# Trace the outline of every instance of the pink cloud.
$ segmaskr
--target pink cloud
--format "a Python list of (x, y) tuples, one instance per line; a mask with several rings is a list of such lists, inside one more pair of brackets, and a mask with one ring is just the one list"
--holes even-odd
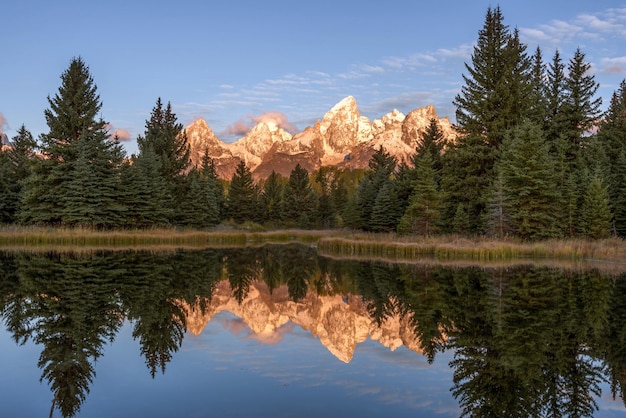
[(112, 137), (113, 137), (117, 136), (118, 140), (122, 142), (127, 142), (131, 140), (131, 136), (128, 130), (120, 128), (113, 132)]
[(227, 127), (226, 130), (227, 133), (233, 135), (244, 135), (252, 129), (251, 123), (250, 122), (246, 123), (245, 119), (240, 119), (235, 122)]
[(4, 128), (7, 124), (7, 122), (3, 114), (0, 111), (0, 145), (5, 144), (9, 142), (7, 135), (3, 132)]
[(625, 72), (626, 72), (625, 68), (623, 66), (617, 65), (608, 65), (610, 66), (606, 66), (603, 70), (604, 73), (615, 74), (621, 74)]
[(121, 128), (116, 128), (111, 124), (109, 123), (105, 125), (105, 129), (109, 132), (110, 136), (111, 140), (112, 139), (116, 136), (117, 136), (119, 141), (124, 142), (126, 142), (131, 140), (131, 136), (129, 131), (125, 129)]
[(226, 128), (226, 132), (231, 135), (245, 135), (257, 124), (261, 122), (272, 123), (288, 132), (293, 134), (298, 130), (296, 126), (290, 123), (287, 116), (281, 112), (277, 111), (266, 111), (258, 115), (248, 115), (244, 118), (237, 120)]

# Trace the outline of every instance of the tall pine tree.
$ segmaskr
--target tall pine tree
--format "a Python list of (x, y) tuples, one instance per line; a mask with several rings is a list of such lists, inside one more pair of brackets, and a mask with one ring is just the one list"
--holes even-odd
[(481, 136), (490, 147), (499, 148), (506, 131), (519, 123), (523, 116), (527, 114), (531, 105), (530, 101), (532, 88), (531, 81), (531, 62), (526, 53), (526, 46), (520, 42), (517, 31), (511, 33), (503, 21), (503, 16), (499, 6), (494, 9), (490, 7), (487, 12), (483, 28), (479, 32), (479, 37), (471, 58), (472, 64), (464, 64), (469, 75), (463, 75), (464, 85), (454, 101), (457, 110), (456, 115), (458, 126), (463, 134)]
[[(119, 143), (110, 139), (104, 120), (96, 118), (102, 106), (96, 87), (88, 68), (81, 58), (74, 58), (65, 72), (61, 76), (62, 83), (56, 95), (48, 100), (50, 107), (44, 113), (50, 131), (41, 136), (43, 158), (37, 161), (31, 174), (24, 183), (24, 193), (22, 197), (20, 216), (21, 222), (55, 224), (63, 223), (76, 224), (73, 214), (80, 212), (84, 214), (81, 224), (97, 226), (116, 226), (124, 209), (113, 202), (120, 197), (120, 191), (117, 187), (119, 175), (119, 166), (124, 153)], [(90, 199), (78, 199), (82, 186), (90, 188), (84, 192), (90, 195)], [(93, 152), (87, 156), (89, 146)], [(78, 175), (87, 177), (79, 180)], [(88, 147), (84, 141), (90, 141)], [(83, 207), (75, 207), (78, 203)], [(86, 183), (88, 177), (90, 184)]]
[(532, 122), (525, 122), (511, 132), (504, 145), (499, 167), (501, 171), (505, 200), (505, 211), (509, 214), (511, 225), (517, 235), (525, 239), (538, 239), (559, 236), (560, 230), (556, 213), (558, 197), (558, 187), (557, 174), (551, 157), (548, 151), (548, 145), (540, 127)]
[(233, 176), (229, 185), (226, 199), (227, 211), (228, 216), (238, 223), (242, 223), (246, 221), (254, 221), (258, 220), (259, 216), (258, 206), (257, 202), (258, 198), (258, 193), (256, 185), (253, 181), (251, 171), (246, 165), (244, 161), (240, 161)]
[(289, 180), (284, 190), (284, 199), (283, 197), (284, 206), (282, 211), (284, 220), (289, 224), (294, 224), (302, 228), (308, 228), (312, 225), (317, 207), (317, 196), (311, 185), (308, 171), (298, 164), (291, 172)]

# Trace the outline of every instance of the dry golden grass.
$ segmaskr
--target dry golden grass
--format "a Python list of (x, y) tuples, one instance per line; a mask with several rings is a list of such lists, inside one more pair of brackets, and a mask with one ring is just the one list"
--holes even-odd
[(602, 261), (626, 265), (626, 241), (617, 238), (595, 241), (578, 239), (525, 242), (513, 239), (498, 240), (483, 238), (468, 238), (457, 236), (426, 237), (360, 233), (342, 230), (284, 230), (253, 232), (238, 230), (203, 231), (167, 228), (136, 230), (99, 230), (80, 228), (6, 227), (0, 229), (0, 249), (8, 250), (31, 249), (78, 249), (82, 248), (119, 250), (124, 249), (136, 249), (165, 250), (179, 248), (199, 248), (252, 245), (269, 242), (298, 242), (316, 245), (321, 253), (341, 257), (356, 257), (379, 258), (391, 260), (414, 260), (421, 259), (490, 262), (505, 262), (511, 260), (534, 259), (547, 259), (577, 261)]
[(267, 242), (295, 242), (314, 243), (318, 241), (320, 237), (328, 233), (321, 231), (309, 231), (287, 230), (264, 232), (248, 232), (237, 230), (213, 231), (182, 230), (165, 228), (136, 230), (98, 230), (83, 228), (4, 227), (0, 231), (0, 249), (9, 250), (32, 249), (79, 249), (84, 247), (116, 250), (145, 247), (150, 249), (195, 248), (226, 246), (241, 246)]
[(455, 236), (421, 237), (399, 237), (391, 235), (355, 234), (351, 236), (322, 238), (317, 244), (320, 251), (338, 255), (369, 256), (397, 259), (410, 259), (425, 257), (442, 260), (474, 260), (486, 262), (501, 261), (516, 259), (536, 259), (541, 258), (579, 260), (601, 260), (626, 264), (626, 241), (617, 238), (595, 241), (577, 239), (569, 240), (552, 240), (537, 242), (524, 242), (512, 239), (498, 240), (483, 238), (473, 239)]

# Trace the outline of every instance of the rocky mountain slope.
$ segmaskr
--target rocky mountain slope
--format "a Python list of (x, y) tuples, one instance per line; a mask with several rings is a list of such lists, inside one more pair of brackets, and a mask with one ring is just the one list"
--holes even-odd
[(293, 136), (274, 123), (261, 121), (243, 137), (233, 143), (225, 143), (218, 139), (204, 119), (198, 119), (186, 128), (192, 151), (192, 161), (198, 165), (206, 148), (215, 162), (217, 171), (222, 178), (230, 179), (239, 161), (245, 161), (256, 179), (265, 178), (273, 171), (287, 177), (298, 163), (310, 172), (324, 166), (332, 166), (356, 168), (366, 168), (371, 155), (382, 146), (400, 161), (406, 161), (414, 152), (421, 134), (428, 127), (431, 118), (437, 119), (441, 129), (448, 140), (453, 140), (456, 136), (454, 129), (448, 118), (439, 118), (433, 106), (421, 107), (410, 112), (406, 115), (396, 110), (372, 121), (361, 115), (354, 98), (350, 96), (342, 100), (334, 106), (316, 123)]
[(358, 344), (368, 339), (378, 342), (392, 351), (402, 346), (421, 354), (423, 350), (419, 339), (415, 334), (407, 317), (393, 316), (388, 318), (379, 326), (368, 314), (365, 304), (359, 296), (320, 296), (310, 291), (302, 300), (295, 302), (289, 298), (287, 286), (282, 286), (270, 292), (266, 284), (260, 281), (252, 282), (247, 296), (240, 303), (234, 298), (228, 281), (221, 281), (217, 286), (211, 299), (206, 301), (206, 310), (200, 309), (202, 300), (192, 306), (180, 301), (186, 316), (186, 322), (189, 332), (195, 335), (201, 334), (206, 326), (218, 313), (227, 311), (242, 319), (257, 339), (262, 341), (275, 342), (280, 340), (279, 328), (289, 323), (299, 326), (313, 335), (336, 357), (343, 362), (350, 362)]

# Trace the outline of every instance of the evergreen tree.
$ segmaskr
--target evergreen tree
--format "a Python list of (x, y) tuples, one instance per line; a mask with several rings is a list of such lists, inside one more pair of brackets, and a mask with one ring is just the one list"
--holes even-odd
[(332, 192), (333, 183), (338, 173), (337, 169), (329, 166), (319, 168), (315, 176), (316, 183), (319, 185), (318, 202), (317, 209), (315, 217), (320, 224), (325, 228), (333, 227), (336, 223), (337, 211), (333, 201)]
[(602, 148), (608, 160), (607, 168), (608, 174), (608, 185), (612, 211), (614, 216), (614, 227), (619, 236), (626, 236), (626, 194), (626, 79), (620, 83), (619, 89), (613, 93), (610, 104), (599, 125), (599, 130), (597, 136), (597, 142)]
[(546, 90), (547, 83), (546, 66), (543, 61), (543, 56), (540, 47), (537, 47), (536, 51), (532, 58), (531, 79), (531, 85), (530, 108), (527, 117), (533, 122), (540, 126), (545, 127), (548, 115), (548, 102)]
[(258, 214), (257, 198), (258, 192), (250, 170), (246, 165), (244, 161), (240, 161), (232, 178), (228, 189), (228, 193), (226, 198), (227, 212), (228, 216), (238, 223), (242, 223), (245, 221), (253, 221), (257, 220)]
[(202, 174), (200, 170), (194, 168), (188, 174), (185, 179), (188, 183), (188, 192), (185, 197), (184, 205), (181, 205), (181, 220), (183, 224), (201, 229), (211, 227), (217, 225), (220, 220), (220, 211), (218, 199), (209, 179)]
[(151, 149), (147, 149), (141, 155), (132, 157), (132, 164), (125, 163), (121, 169), (121, 179), (123, 194), (122, 199), (126, 208), (125, 225), (133, 228), (139, 228), (168, 225), (173, 216), (172, 205), (169, 201), (171, 198), (166, 181), (160, 174), (160, 164), (156, 155)]
[(11, 165), (7, 154), (4, 150), (0, 150), (0, 223), (12, 223), (17, 206), (16, 198), (17, 198), (13, 184)]
[(3, 147), (0, 151), (0, 222), (7, 223), (14, 223), (17, 219), (17, 213), (19, 209), (19, 204), (23, 190), (23, 183), (30, 174), (32, 162), (35, 157), (35, 152), (37, 145), (30, 132), (22, 125), (7, 147)]
[(18, 181), (22, 181), (30, 174), (31, 170), (30, 165), (32, 161), (36, 156), (36, 151), (38, 147), (37, 143), (34, 139), (30, 131), (22, 124), (17, 133), (12, 139), (9, 147), (6, 151), (10, 161), (12, 163), (16, 178)]
[(489, 235), (502, 238), (508, 235), (512, 232), (508, 211), (509, 203), (509, 198), (506, 192), (502, 172), (497, 166), (491, 190), (490, 198), (487, 209), (488, 217), (488, 231)]
[(308, 171), (297, 164), (295, 168), (291, 171), (289, 181), (284, 190), (284, 196), (283, 219), (288, 223), (294, 223), (301, 227), (306, 228), (310, 227), (311, 223), (315, 216), (315, 212), (317, 207), (317, 197), (311, 185)]
[(391, 181), (387, 181), (382, 184), (382, 186), (376, 195), (372, 209), (368, 229), (369, 229), (375, 232), (390, 232), (395, 230), (397, 226), (399, 217), (397, 203), (398, 199), (395, 193), (393, 185)]
[(176, 115), (172, 110), (170, 102), (164, 108), (160, 98), (158, 98), (155, 106), (151, 112), (150, 119), (146, 121), (146, 128), (143, 136), (138, 136), (137, 141), (140, 153), (144, 152), (149, 148), (154, 152), (159, 159), (160, 163), (160, 175), (169, 182), (174, 182), (177, 177), (182, 175), (186, 172), (190, 165), (190, 147), (187, 140), (186, 133), (183, 129), (183, 125), (177, 121)]
[(417, 168), (418, 160), (428, 154), (432, 162), (432, 166), (435, 171), (438, 172), (442, 169), (443, 165), (442, 160), (442, 154), (447, 144), (446, 139), (442, 131), (436, 118), (431, 118), (428, 126), (425, 131), (421, 136), (414, 156), (412, 159), (413, 166)]
[[(445, 229), (449, 232), (458, 233), (483, 234), (486, 229), (488, 191), (491, 183), (492, 173), (492, 163), (494, 159), (495, 150), (487, 145), (481, 136), (471, 135), (459, 138), (455, 144), (444, 154), (444, 162), (442, 172), (442, 190), (445, 196), (442, 221)], [(462, 222), (454, 221), (460, 215)], [(462, 226), (462, 230), (457, 228)]]
[(622, 237), (626, 236), (626, 152), (621, 152), (612, 168), (610, 196), (610, 200), (613, 216), (613, 228), (615, 232)]
[(398, 217), (395, 221), (397, 223), (408, 207), (410, 198), (413, 193), (415, 184), (418, 180), (415, 165), (415, 161), (411, 167), (407, 163), (403, 162), (399, 164), (399, 165), (391, 180), (395, 197), (397, 199), (394, 205), (397, 209)]
[(606, 238), (610, 235), (611, 229), (611, 220), (612, 216), (610, 210), (608, 190), (603, 184), (600, 175), (596, 173), (592, 178), (585, 195), (582, 210), (582, 216), (583, 232), (585, 236), (594, 239), (599, 239)]
[(407, 208), (398, 225), (398, 232), (403, 233), (411, 233), (429, 236), (438, 232), (442, 205), (442, 196), (437, 183), (433, 160), (431, 158), (430, 154), (426, 154), (417, 161), (416, 171), (418, 179), (416, 183)]
[(511, 224), (516, 234), (525, 239), (532, 239), (552, 237), (560, 235), (555, 211), (558, 198), (557, 177), (552, 159), (548, 152), (548, 145), (539, 126), (530, 122), (525, 122), (512, 131), (503, 148), (501, 163), (504, 191), (507, 196), (506, 205), (506, 210), (510, 215)]
[(577, 159), (584, 144), (583, 143), (585, 136), (596, 123), (600, 114), (601, 98), (594, 98), (599, 86), (591, 72), (591, 65), (585, 61), (585, 54), (578, 48), (568, 65), (568, 74), (565, 80), (565, 86), (566, 92), (565, 113), (567, 116), (567, 129), (566, 133), (569, 147), (567, 149), (566, 154), (569, 161)]
[(264, 183), (260, 198), (261, 205), (263, 210), (263, 220), (275, 223), (279, 222), (282, 218), (283, 196), (284, 185), (280, 175), (273, 170)]
[(566, 122), (565, 104), (566, 98), (566, 83), (565, 66), (557, 49), (555, 52), (552, 60), (548, 66), (546, 77), (546, 102), (547, 108), (546, 121), (544, 127), (546, 134), (546, 139), (550, 144), (550, 151), (555, 155), (559, 154), (563, 149), (561, 143), (564, 139), (565, 133), (567, 131)]
[(463, 75), (464, 85), (454, 101), (457, 111), (456, 117), (459, 128), (464, 135), (480, 135), (490, 147), (499, 148), (506, 131), (520, 122), (521, 118), (527, 114), (531, 105), (529, 102), (532, 86), (530, 82), (530, 61), (525, 52), (526, 46), (520, 43), (517, 31), (512, 34), (503, 22), (503, 16), (499, 7), (493, 9), (489, 7), (487, 12), (483, 28), (479, 32), (479, 38), (472, 54), (472, 64), (464, 64), (469, 75)]
[(449, 229), (454, 232), (459, 234), (464, 235), (470, 234), (473, 230), (473, 226), (470, 221), (469, 214), (467, 209), (463, 203), (459, 203), (455, 208)]
[(190, 147), (182, 124), (178, 122), (176, 115), (173, 111), (169, 102), (164, 107), (159, 97), (151, 112), (150, 119), (146, 121), (146, 125), (144, 135), (137, 138), (140, 155), (152, 150), (158, 158), (159, 166), (159, 175), (164, 179), (167, 186), (167, 191), (172, 197), (167, 201), (172, 205), (169, 209), (173, 217), (170, 222), (181, 222), (181, 215), (185, 208), (181, 206), (186, 199), (185, 195), (189, 192), (189, 184), (184, 177), (191, 165), (190, 154)]
[(120, 203), (121, 185), (117, 170), (121, 162), (111, 159), (117, 154), (112, 149), (120, 145), (106, 139), (104, 131), (85, 131), (78, 141), (67, 146), (75, 149), (76, 160), (65, 165), (71, 165), (72, 176), (64, 186), (65, 192), (60, 201), (63, 208), (61, 215), (63, 224), (73, 226), (86, 226), (99, 228), (120, 226), (123, 222), (125, 207)]
[[(372, 230), (371, 220), (373, 207), (380, 192), (384, 189), (390, 191), (394, 189), (390, 187), (385, 187), (388, 183), (391, 187), (391, 177), (395, 170), (397, 162), (395, 158), (385, 151), (382, 145), (373, 155), (368, 163), (368, 169), (363, 178), (359, 183), (354, 204), (357, 224), (355, 227), (366, 230)], [(391, 208), (387, 207), (388, 212)]]
[[(120, 190), (113, 187), (119, 175), (118, 168), (124, 153), (118, 142), (110, 140), (103, 119), (95, 119), (102, 106), (97, 95), (96, 88), (88, 68), (80, 58), (76, 58), (71, 61), (69, 68), (61, 75), (62, 85), (53, 99), (47, 98), (51, 107), (44, 112), (50, 131), (42, 136), (42, 153), (44, 157), (33, 165), (32, 173), (25, 181), (21, 204), (20, 221), (28, 223), (38, 223), (57, 224), (73, 218), (74, 214), (82, 212), (82, 219), (86, 224), (101, 226), (113, 226), (118, 223), (122, 207), (111, 203), (119, 197)], [(90, 190), (84, 192), (91, 197), (85, 200), (80, 199), (80, 187), (87, 184), (88, 177)], [(97, 219), (85, 219), (96, 212), (100, 213)], [(94, 207), (106, 201), (103, 208)], [(85, 155), (89, 147), (92, 155)], [(74, 207), (78, 204), (85, 205), (84, 207)], [(81, 144), (88, 140), (90, 144)], [(87, 177), (79, 180), (79, 176)], [(74, 172), (78, 167), (79, 173)]]
[(472, 55), (472, 64), (465, 64), (468, 75), (463, 75), (464, 85), (454, 101), (457, 111), (457, 122), (461, 135), (454, 147), (446, 153), (447, 166), (442, 177), (442, 187), (447, 196), (444, 211), (444, 224), (447, 230), (455, 232), (452, 224), (461, 204), (469, 219), (471, 233), (483, 233), (486, 228), (488, 191), (493, 179), (493, 166), (497, 160), (500, 147), (507, 131), (518, 125), (532, 111), (533, 83), (531, 62), (526, 53), (526, 46), (520, 42), (517, 29), (512, 34), (503, 22), (503, 16), (499, 7), (494, 9), (490, 7)]
[(71, 150), (65, 146), (79, 140), (85, 131), (104, 130), (105, 122), (97, 118), (102, 106), (95, 84), (88, 67), (82, 59), (78, 57), (72, 59), (68, 68), (61, 76), (61, 85), (53, 98), (47, 97), (50, 108), (45, 110), (44, 113), (49, 130), (47, 134), (42, 135), (43, 146), (42, 150), (47, 157), (67, 162), (73, 160)]
[(206, 179), (210, 188), (211, 188), (216, 201), (218, 212), (218, 218), (221, 222), (224, 212), (225, 199), (224, 192), (224, 187), (217, 173), (214, 160), (210, 157), (208, 149), (206, 147), (201, 161), (200, 172), (203, 179)]
[(583, 183), (584, 171), (568, 163), (566, 155), (567, 143), (566, 137), (562, 131), (555, 139), (554, 135), (550, 140), (550, 130), (548, 130), (545, 137), (548, 145), (548, 151), (552, 159), (552, 164), (556, 175), (559, 192), (557, 198), (555, 211), (561, 231), (568, 237), (573, 237), (579, 232), (580, 208), (580, 200), (583, 190), (581, 186)]

